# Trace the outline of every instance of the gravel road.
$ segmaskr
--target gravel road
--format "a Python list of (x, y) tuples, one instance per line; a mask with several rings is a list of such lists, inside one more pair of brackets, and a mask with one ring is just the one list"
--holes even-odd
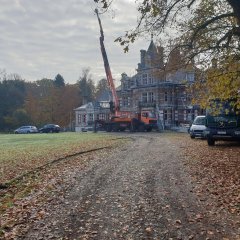
[(225, 220), (213, 218), (207, 211), (204, 205), (193, 192), (193, 184), (181, 157), (181, 149), (168, 135), (159, 133), (140, 133), (130, 134), (124, 133), (119, 136), (130, 136), (132, 140), (128, 143), (110, 152), (108, 156), (100, 161), (92, 160), (85, 169), (74, 172), (74, 181), (71, 187), (55, 204), (49, 205), (46, 217), (35, 223), (23, 239), (94, 239), (98, 240), (113, 239), (132, 239), (136, 240), (149, 239), (185, 239), (233, 239), (231, 228)]

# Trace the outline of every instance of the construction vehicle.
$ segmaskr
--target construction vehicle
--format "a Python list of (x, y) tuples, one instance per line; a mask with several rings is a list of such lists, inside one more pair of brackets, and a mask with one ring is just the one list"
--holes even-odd
[(157, 119), (154, 112), (146, 111), (141, 111), (140, 113), (136, 113), (128, 111), (121, 111), (119, 101), (113, 79), (108, 59), (104, 44), (104, 35), (102, 26), (98, 11), (96, 8), (95, 12), (97, 16), (100, 29), (100, 44), (101, 50), (107, 81), (112, 94), (113, 101), (110, 101), (110, 119), (106, 121), (98, 120), (95, 121), (95, 129), (97, 128), (96, 126), (101, 125), (102, 128), (109, 132), (114, 131), (123, 131), (127, 129), (131, 131), (150, 131), (153, 129), (157, 129)]

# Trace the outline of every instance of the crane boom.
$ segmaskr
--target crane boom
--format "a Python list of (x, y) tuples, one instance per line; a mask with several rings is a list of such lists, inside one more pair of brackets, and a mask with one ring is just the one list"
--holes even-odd
[(99, 10), (95, 9), (95, 12), (97, 16), (99, 24), (100, 30), (100, 42), (102, 57), (103, 59), (106, 76), (108, 83), (109, 86), (112, 93), (114, 105), (115, 107), (115, 115), (118, 116), (119, 114), (119, 102), (115, 87), (113, 80), (111, 71), (107, 55), (104, 44), (104, 35), (102, 26), (101, 21), (99, 16), (98, 11)]

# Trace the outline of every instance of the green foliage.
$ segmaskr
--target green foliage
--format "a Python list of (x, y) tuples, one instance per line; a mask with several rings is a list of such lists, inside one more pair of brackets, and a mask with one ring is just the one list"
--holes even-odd
[(24, 103), (25, 89), (25, 83), (24, 81), (20, 79), (16, 79), (12, 80), (11, 79), (9, 80), (3, 80), (0, 84), (0, 94), (1, 98), (0, 105), (0, 130), (3, 130), (9, 127), (6, 123), (5, 121), (5, 117), (12, 117), (12, 113), (18, 108), (22, 108)]
[(59, 74), (57, 74), (53, 82), (55, 83), (53, 84), (57, 87), (64, 87), (65, 85), (65, 81), (63, 77)]
[(5, 125), (8, 128), (6, 129), (11, 129), (16, 128), (22, 125), (29, 125), (31, 124), (31, 120), (25, 109), (20, 108), (22, 109), (18, 109), (13, 112), (12, 115), (9, 115), (4, 117)]

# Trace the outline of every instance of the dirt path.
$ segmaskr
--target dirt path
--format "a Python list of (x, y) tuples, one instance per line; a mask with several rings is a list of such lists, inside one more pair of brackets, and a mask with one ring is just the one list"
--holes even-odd
[(98, 240), (113, 239), (132, 239), (136, 240), (149, 239), (205, 239), (234, 239), (234, 232), (228, 224), (226, 220), (213, 218), (205, 209), (204, 204), (194, 195), (191, 180), (180, 157), (180, 149), (168, 136), (155, 133), (149, 134), (136, 134), (131, 135), (133, 142), (127, 146), (121, 147), (108, 157), (100, 161), (92, 161), (85, 170), (76, 171), (74, 184), (58, 202), (48, 207), (48, 215), (33, 226), (24, 239), (94, 239)]

